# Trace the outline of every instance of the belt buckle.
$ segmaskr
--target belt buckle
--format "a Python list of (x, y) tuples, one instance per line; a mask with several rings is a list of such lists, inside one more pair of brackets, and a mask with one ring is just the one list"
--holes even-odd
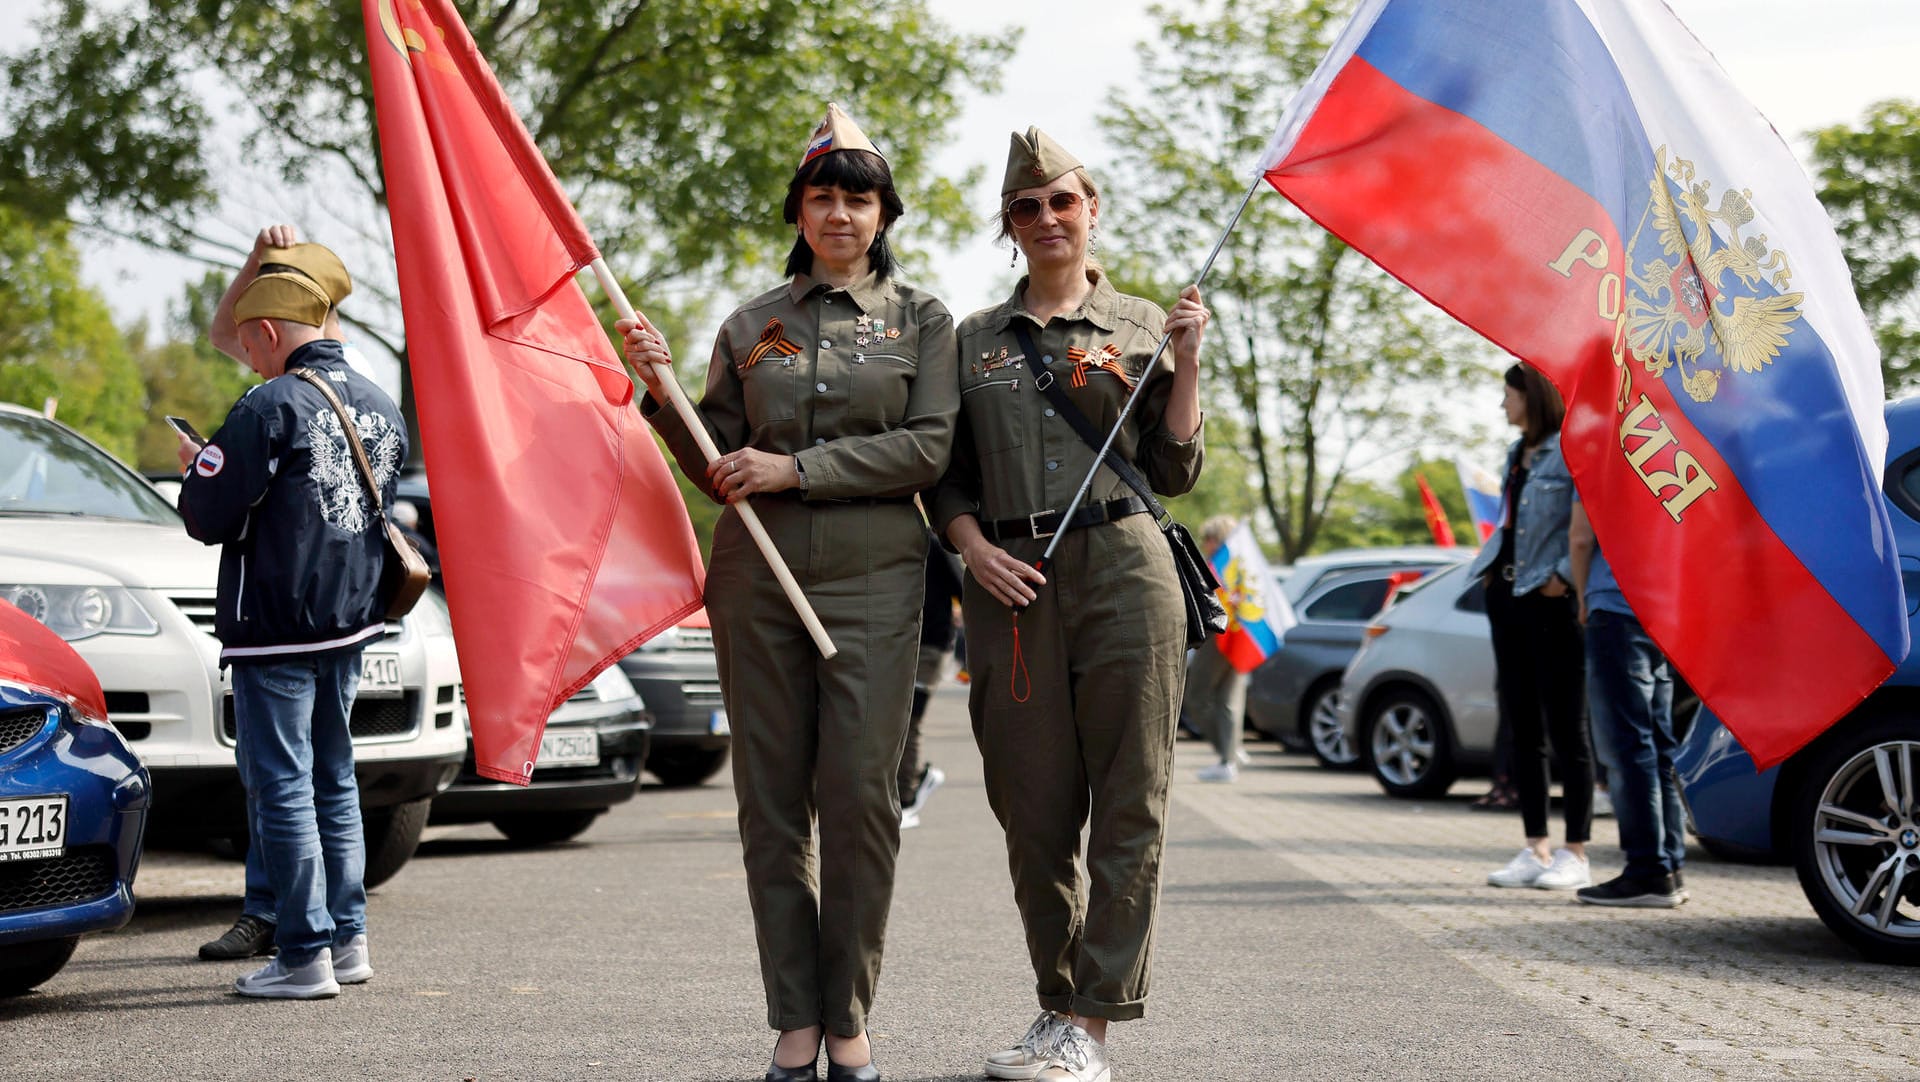
[(1057, 533), (1058, 529), (1048, 529), (1043, 532), (1038, 520), (1043, 516), (1056, 514), (1054, 510), (1048, 509), (1039, 512), (1035, 512), (1027, 516), (1029, 529), (1032, 538), (1039, 539), (1050, 537)]

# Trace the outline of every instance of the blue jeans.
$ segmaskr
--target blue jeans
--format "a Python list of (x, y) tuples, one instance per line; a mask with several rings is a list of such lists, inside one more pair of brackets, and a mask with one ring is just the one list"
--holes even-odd
[(286, 966), (306, 965), (324, 949), (365, 932), (364, 840), (348, 722), (362, 664), (358, 649), (268, 663), (236, 663), (232, 666), (240, 769), (252, 803), (253, 846), (276, 904), (276, 942)]
[(1672, 721), (1673, 682), (1666, 659), (1636, 618), (1608, 611), (1590, 612), (1586, 628), (1587, 673), (1593, 738), (1611, 778), (1610, 793), (1626, 862), (1625, 875), (1649, 879), (1681, 870), (1685, 855), (1685, 819), (1674, 769), (1675, 742)]

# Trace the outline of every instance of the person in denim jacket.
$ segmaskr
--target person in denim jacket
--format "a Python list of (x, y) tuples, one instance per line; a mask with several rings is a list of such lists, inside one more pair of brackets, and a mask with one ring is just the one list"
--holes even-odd
[[(1505, 866), (1488, 875), (1494, 886), (1570, 890), (1592, 883), (1584, 846), (1590, 836), (1594, 788), (1593, 756), (1584, 710), (1584, 647), (1573, 590), (1568, 538), (1574, 486), (1560, 449), (1559, 429), (1566, 410), (1558, 392), (1535, 370), (1516, 364), (1505, 373), (1505, 409), (1508, 421), (1523, 432), (1508, 452), (1501, 525), (1485, 544), (1469, 571), (1485, 578), (1487, 610), (1496, 662), (1498, 704), (1512, 739), (1512, 772), (1523, 818), (1526, 846)], [(1565, 836), (1563, 848), (1549, 848), (1549, 734), (1563, 783)]]

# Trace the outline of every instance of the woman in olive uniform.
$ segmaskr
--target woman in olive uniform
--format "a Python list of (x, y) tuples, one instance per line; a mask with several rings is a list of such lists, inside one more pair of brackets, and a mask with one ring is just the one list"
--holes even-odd
[(947, 463), (958, 404), (953, 320), (938, 299), (895, 280), (886, 234), (903, 209), (884, 159), (837, 106), (830, 105), (789, 188), (784, 217), (800, 234), (787, 263), (789, 280), (732, 312), (719, 331), (699, 412), (722, 456), (709, 466), (660, 390), (654, 365), (670, 363), (664, 339), (648, 324), (622, 324), (628, 356), (654, 393), (643, 409), (689, 476), (701, 480), (715, 499), (732, 505), (749, 498), (839, 651), (823, 661), (731, 505), (716, 527), (706, 593), (733, 740), (740, 829), (770, 1023), (780, 1034), (768, 1080), (813, 1079), (823, 1031), (831, 1079), (876, 1079), (866, 1033), (892, 891), (901, 815), (895, 780), (913, 694), (927, 537), (912, 495), (935, 484)]
[[(1019, 1043), (986, 1059), (988, 1076), (1008, 1079), (1051, 1078), (1106, 1082), (1106, 1023), (1140, 1017), (1146, 995), (1173, 746), (1184, 676), (1184, 609), (1167, 543), (1141, 501), (1114, 473), (1102, 470), (1075, 522), (1059, 521), (1095, 455), (1035, 383), (1049, 374), (1102, 435), (1111, 428), (1136, 380), (1150, 381), (1112, 448), (1164, 495), (1184, 494), (1197, 481), (1202, 459), (1196, 366), (1207, 313), (1191, 287), (1169, 314), (1147, 300), (1119, 294), (1087, 256), (1100, 209), (1094, 184), (1080, 163), (1037, 129), (1015, 134), (1003, 187), (1002, 231), (1026, 256), (1030, 271), (1005, 303), (969, 316), (960, 326), (961, 419), (952, 464), (935, 498), (935, 526), (969, 567), (963, 604), (972, 679), (970, 707), (992, 807), (1005, 832), (1015, 896), (1023, 920), (1042, 1013)], [(1090, 822), (1084, 886), (1074, 868), (1082, 828)], [(1055, 532), (1065, 534), (1045, 573), (1033, 567)], [(1171, 334), (1171, 361), (1146, 367), (1164, 332)], [(1040, 356), (1027, 355), (1016, 332), (1024, 328)]]

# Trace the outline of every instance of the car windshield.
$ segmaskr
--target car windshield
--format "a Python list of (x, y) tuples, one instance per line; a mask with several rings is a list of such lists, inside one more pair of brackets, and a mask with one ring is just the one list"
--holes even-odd
[(57, 424), (32, 416), (0, 412), (0, 514), (67, 515), (107, 518), (175, 526), (180, 522), (177, 512), (157, 493), (110, 456)]

